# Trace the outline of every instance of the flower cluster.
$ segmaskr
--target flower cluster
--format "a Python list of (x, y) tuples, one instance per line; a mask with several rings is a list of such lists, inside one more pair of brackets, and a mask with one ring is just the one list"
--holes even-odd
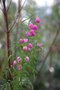
[[(29, 36), (35, 36), (36, 34), (36, 32), (34, 31), (38, 30), (38, 26), (35, 24), (31, 23), (28, 25), (30, 30), (31, 31), (27, 32), (27, 36), (31, 37)], [(35, 21), (36, 23), (40, 23), (40, 18), (38, 16)]]
[[(22, 69), (22, 60), (19, 56), (16, 58), (17, 59), (13, 61), (13, 67), (17, 67), (17, 68), (20, 72)], [(30, 59), (27, 55), (25, 58), (26, 63), (27, 62), (31, 61), (30, 60)]]
[[(29, 31), (28, 31), (26, 36), (31, 37), (35, 36), (36, 35), (36, 31), (39, 29), (38, 24), (35, 24), (37, 23), (40, 23), (40, 18), (38, 16), (35, 21), (35, 23), (34, 25), (33, 23), (29, 23), (28, 25)], [(28, 38), (22, 38), (19, 40), (20, 44), (24, 44), (23, 48), (22, 49), (24, 52), (31, 51), (31, 50), (34, 46), (33, 45), (29, 40)], [(14, 67), (17, 66), (17, 68), (20, 72), (22, 69), (22, 61), (21, 57), (17, 56), (19, 57), (15, 58), (17, 59), (13, 61), (13, 65)], [(30, 60), (29, 56), (25, 56), (24, 60), (27, 62), (30, 62)], [(44, 45), (41, 43), (37, 43), (38, 48), (39, 47), (42, 47)], [(26, 44), (27, 42), (27, 46)]]
[(32, 47), (33, 49), (33, 44), (31, 43), (29, 43), (28, 46), (23, 46), (23, 51), (31, 51)]
[(27, 43), (28, 41), (28, 39), (26, 38), (22, 39), (20, 39), (20, 43)]
[(16, 65), (18, 70), (22, 70), (22, 68), (21, 60), (22, 60), (19, 56), (16, 58), (17, 59), (13, 61), (13, 66), (16, 67)]

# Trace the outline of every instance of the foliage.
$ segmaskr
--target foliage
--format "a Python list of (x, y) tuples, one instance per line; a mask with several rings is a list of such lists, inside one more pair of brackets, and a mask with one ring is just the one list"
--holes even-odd
[[(31, 9), (27, 8), (29, 9), (30, 12), (29, 12), (31, 16), (28, 15), (28, 16), (30, 19), (30, 20), (27, 25), (25, 23), (21, 23), (22, 21), (21, 22), (19, 17), (13, 29), (13, 32), (9, 32), (9, 33), (7, 32), (5, 31), (6, 35), (10, 34), (9, 35), (11, 36), (7, 38), (4, 38), (5, 41), (3, 42), (5, 42), (8, 44), (10, 43), (8, 43), (7, 42), (8, 38), (9, 38), (10, 41), (9, 42), (11, 41), (12, 44), (8, 45), (11, 47), (10, 48), (6, 47), (6, 44), (5, 44), (3, 49), (4, 53), (5, 54), (1, 56), (3, 60), (0, 61), (0, 82), (1, 80), (0, 87), (1, 89), (5, 89), (6, 88), (7, 90), (11, 90), (9, 89), (13, 90), (10, 88), (12, 87), (13, 89), (14, 90), (32, 90), (33, 88), (33, 82), (35, 78), (35, 76), (37, 73), (37, 68), (38, 70), (37, 66), (40, 61), (41, 53), (43, 49), (42, 45), (43, 47), (43, 45), (41, 41), (40, 31), (39, 30), (40, 23), (40, 19), (38, 16), (35, 20), (35, 15), (33, 11), (34, 11), (33, 8), (29, 8)], [(8, 30), (10, 29), (10, 23), (12, 26), (11, 21), (13, 21), (13, 20), (15, 16), (17, 7), (16, 7), (15, 3), (12, 3), (10, 6), (9, 10), (7, 12), (4, 6), (3, 10), (4, 11), (5, 9), (5, 13), (2, 14), (5, 15), (3, 20), (5, 19), (5, 23), (4, 21), (3, 25), (7, 24), (5, 25), (9, 25), (5, 27), (5, 30)], [(8, 51), (11, 50), (10, 54), (6, 51)], [(9, 59), (11, 63), (10, 64), (10, 68), (9, 65)], [(33, 26), (31, 29), (31, 24), (33, 24)], [(4, 27), (1, 24), (2, 28)], [(28, 33), (30, 33), (30, 37), (29, 35)], [(23, 40), (23, 42), (20, 41)], [(12, 83), (12, 86), (9, 86), (11, 85)], [(4, 5), (4, 3), (2, 4)], [(8, 18), (7, 17), (8, 14)], [(6, 20), (8, 19), (8, 21)]]

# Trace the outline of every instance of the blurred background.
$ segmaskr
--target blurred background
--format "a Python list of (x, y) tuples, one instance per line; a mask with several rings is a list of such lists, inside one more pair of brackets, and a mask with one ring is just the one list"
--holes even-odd
[[(19, 52), (17, 52), (15, 51), (19, 48), (17, 48), (17, 44), (20, 37), (19, 31), (20, 33), (21, 29), (22, 29), (24, 33), (24, 29), (26, 29), (27, 29), (27, 24), (28, 24), (30, 19), (32, 20), (33, 21), (38, 15), (41, 19), (41, 24), (42, 26), (40, 30), (41, 36), (41, 43), (42, 41), (44, 45), (44, 49), (42, 53), (41, 58), (42, 60), (42, 55), (44, 57), (48, 51), (55, 37), (55, 39), (54, 44), (52, 46), (49, 54), (47, 58), (46, 57), (46, 62), (44, 63), (43, 68), (41, 71), (41, 73), (39, 79), (37, 79), (38, 85), (36, 85), (35, 90), (60, 90), (60, 31), (59, 33), (60, 29), (60, 0), (21, 0), (23, 1), (19, 3), (18, 0), (12, 0), (11, 4), (8, 11), (9, 26), (10, 28), (10, 25), (14, 19), (17, 13), (20, 13), (19, 23), (22, 19), (23, 22), (23, 20), (28, 19), (24, 22), (23, 25), (24, 23), (24, 28), (22, 24), (19, 24), (18, 28), (17, 26), (16, 28), (17, 22), (16, 24), (13, 28), (14, 30), (12, 31), (10, 41), (11, 39), (11, 47), (12, 45), (11, 50), (12, 52), (10, 53), (14, 53), (14, 55), (13, 60)], [(6, 41), (5, 25), (3, 17), (3, 14), (1, 10), (2, 6), (0, 4), (0, 72), (3, 64), (3, 62), (6, 58), (7, 57), (6, 52), (6, 44), (5, 39)], [(6, 6), (8, 7), (11, 0), (6, 0)], [(21, 5), (22, 5), (24, 4), (23, 8), (21, 12), (17, 8), (21, 7)], [(40, 66), (41, 64), (42, 66), (42, 61), (41, 62)], [(31, 18), (29, 19), (26, 18)], [(56, 34), (57, 32), (57, 36)]]

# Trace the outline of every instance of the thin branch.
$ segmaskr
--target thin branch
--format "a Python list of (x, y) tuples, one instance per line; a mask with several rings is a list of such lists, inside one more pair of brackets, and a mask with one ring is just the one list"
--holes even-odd
[(10, 2), (7, 8), (7, 13), (9, 9), (12, 2), (12, 0), (10, 0)]
[[(13, 22), (10, 27), (9, 32), (11, 32), (13, 28), (16, 23), (16, 21), (20, 15), (20, 12), (16, 17), (14, 21)], [(20, 10), (21, 13), (21, 9), (22, 10), (24, 5), (26, 1), (27, 0), (25, 0)]]
[[(26, 2), (26, 0), (25, 0), (22, 6), (21, 5), (21, 10), (22, 10)], [(23, 0), (21, 0), (21, 1), (22, 1)]]
[(30, 18), (25, 18), (27, 19), (22, 20), (22, 23), (28, 20), (30, 20)]
[(43, 63), (39, 71), (39, 73), (42, 69), (47, 59), (48, 55), (49, 55), (53, 45), (54, 45), (54, 44), (56, 40), (60, 30), (57, 30), (56, 34), (53, 40), (48, 52), (47, 53), (43, 60)]
[(13, 28), (16, 23), (17, 18), (18, 20), (19, 15), (20, 14), (18, 14), (15, 19), (12, 23), (10, 27), (9, 32), (11, 32)]

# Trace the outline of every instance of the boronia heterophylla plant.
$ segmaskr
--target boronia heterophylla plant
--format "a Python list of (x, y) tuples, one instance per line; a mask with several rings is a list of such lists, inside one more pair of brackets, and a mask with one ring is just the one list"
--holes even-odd
[[(13, 71), (13, 75), (15, 72), (15, 77), (13, 78), (16, 78), (17, 76), (18, 80), (18, 81), (20, 84), (21, 85), (25, 85), (23, 84), (25, 83), (29, 84), (26, 82), (30, 81), (31, 85), (32, 88), (32, 84), (35, 77), (36, 72), (37, 74), (36, 70), (36, 66), (39, 62), (38, 56), (39, 58), (38, 54), (39, 56), (39, 52), (41, 52), (43, 45), (41, 42), (40, 38), (41, 39), (39, 28), (40, 24), (40, 22), (41, 22), (39, 17), (37, 17), (35, 21), (32, 21), (35, 23), (30, 22), (28, 25), (28, 30), (27, 30), (23, 33), (26, 35), (23, 36), (19, 35), (21, 36), (19, 40), (18, 49), (20, 53), (21, 54), (17, 55), (18, 56), (14, 59), (16, 60), (13, 60), (13, 65), (12, 63), (11, 67)], [(23, 87), (21, 87), (23, 86), (19, 87), (23, 89)]]
[(39, 17), (35, 17), (37, 18), (33, 21), (35, 23), (30, 22), (28, 25), (28, 30), (27, 30), (23, 33), (25, 34), (24, 36), (20, 35), (21, 36), (19, 40), (19, 42), (17, 46), (18, 47), (18, 51), (15, 52), (18, 52), (19, 50), (20, 53), (12, 62), (11, 64), (11, 57), (14, 55), (11, 55), (10, 48), (10, 31), (8, 27), (8, 17), (7, 10), (5, 4), (5, 0), (1, 0), (3, 1), (3, 13), (6, 25), (6, 33), (7, 37), (6, 41), (7, 43), (7, 47), (8, 63), (8, 67), (5, 68), (3, 76), (5, 78), (3, 79), (4, 83), (1, 87), (7, 90), (25, 90), (26, 87), (30, 88), (30, 90), (34, 89), (33, 88), (33, 85), (32, 84), (35, 77), (36, 71), (36, 66), (39, 61), (38, 60), (39, 51), (40, 53), (43, 45), (40, 41), (41, 41), (40, 30), (39, 31), (40, 25), (40, 23), (41, 21)]
[[(32, 54), (34, 54), (36, 50), (34, 49), (37, 49), (38, 46), (40, 48), (44, 45), (38, 41), (40, 40), (36, 40), (40, 37), (39, 29), (38, 31), (39, 28), (37, 23), (40, 23), (40, 19), (38, 16), (35, 21), (36, 24), (30, 23), (28, 25), (29, 30), (26, 32), (24, 32), (26, 36), (27, 37), (22, 36), (24, 37), (20, 38), (19, 43), (20, 52), (20, 56), (17, 56), (15, 60), (13, 62), (12, 67), (17, 68), (18, 72), (19, 71), (23, 70), (23, 68), (26, 62), (27, 63), (29, 64), (30, 63)], [(34, 60), (33, 59), (33, 61), (34, 61)]]

